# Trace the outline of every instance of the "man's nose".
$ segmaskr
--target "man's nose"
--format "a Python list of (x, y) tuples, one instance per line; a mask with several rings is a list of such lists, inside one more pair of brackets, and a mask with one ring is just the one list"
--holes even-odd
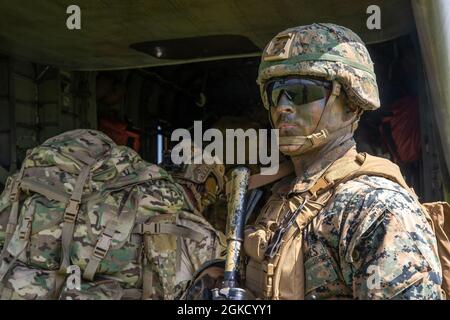
[(276, 111), (280, 113), (294, 113), (294, 109), (292, 105), (292, 103), (288, 97), (285, 92), (283, 92), (280, 97), (276, 106)]

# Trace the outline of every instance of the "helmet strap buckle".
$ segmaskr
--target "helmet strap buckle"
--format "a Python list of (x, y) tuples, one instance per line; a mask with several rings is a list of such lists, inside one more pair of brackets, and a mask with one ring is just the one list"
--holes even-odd
[(339, 96), (341, 89), (341, 84), (336, 81), (333, 81), (333, 85), (331, 95), (336, 96), (336, 97)]
[(326, 140), (329, 135), (329, 133), (327, 129), (324, 129), (319, 132), (311, 134), (306, 137), (311, 143), (313, 146), (317, 144), (322, 140)]

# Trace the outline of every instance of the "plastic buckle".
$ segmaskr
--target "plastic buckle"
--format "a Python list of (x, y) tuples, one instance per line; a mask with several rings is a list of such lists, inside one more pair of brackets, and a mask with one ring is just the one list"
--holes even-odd
[(64, 218), (64, 220), (65, 222), (74, 223), (76, 219), (80, 205), (80, 201), (74, 199), (70, 199), (65, 211)]
[(160, 223), (159, 223), (151, 222), (153, 223), (145, 224), (144, 223), (143, 230), (144, 235), (145, 233), (152, 234), (156, 234), (156, 235), (161, 233)]
[(273, 276), (274, 272), (274, 264), (272, 263), (264, 263), (263, 269), (264, 273), (268, 276)]
[(16, 224), (12, 223), (7, 223), (6, 230), (4, 231), (8, 234), (13, 234), (16, 226)]
[(19, 187), (19, 183), (16, 181), (14, 181), (12, 187), (11, 186), (11, 191), (9, 197), (11, 202), (14, 202), (18, 200)]
[(337, 82), (335, 82), (333, 86), (332, 92), (331, 95), (338, 96), (339, 96), (341, 89), (341, 84)]
[(159, 223), (151, 223), (150, 225), (152, 226), (154, 230), (153, 231), (154, 234), (160, 234), (161, 230), (160, 225)]
[(98, 241), (95, 246), (93, 254), (96, 258), (100, 260), (104, 258), (106, 255), (110, 246), (112, 240), (112, 236), (103, 233)]
[(270, 299), (270, 298), (272, 294), (273, 285), (274, 265), (271, 263), (267, 263), (267, 262), (263, 264), (263, 271), (265, 275), (265, 286), (263, 290), (263, 295), (264, 293), (265, 298)]
[(315, 143), (315, 140), (319, 140), (326, 139), (328, 136), (328, 131), (325, 129), (317, 133), (311, 134), (309, 137), (313, 144)]
[(32, 220), (31, 217), (25, 217), (23, 221), (24, 221), (25, 224), (19, 229), (19, 238), (20, 240), (24, 240), (28, 239), (31, 229), (31, 224)]
[(326, 176), (325, 176), (321, 178), (320, 178), (308, 191), (310, 195), (313, 199), (317, 197), (318, 195), (322, 194), (322, 190), (328, 189), (329, 187), (333, 185), (333, 182), (328, 180)]

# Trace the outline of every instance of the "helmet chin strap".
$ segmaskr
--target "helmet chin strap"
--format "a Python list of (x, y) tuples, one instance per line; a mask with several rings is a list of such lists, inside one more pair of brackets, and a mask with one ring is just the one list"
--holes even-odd
[[(337, 81), (333, 81), (332, 91), (323, 109), (322, 114), (314, 132), (307, 136), (295, 136), (279, 137), (279, 146), (294, 145), (300, 146), (293, 152), (296, 154), (304, 153), (314, 147), (319, 146), (340, 136), (348, 133), (352, 133), (356, 130), (359, 117), (354, 118), (348, 121), (343, 123), (341, 127), (333, 132), (329, 132), (326, 127), (331, 112), (332, 106), (336, 99), (340, 94), (341, 90), (341, 86)], [(272, 123), (271, 117), (270, 120)]]

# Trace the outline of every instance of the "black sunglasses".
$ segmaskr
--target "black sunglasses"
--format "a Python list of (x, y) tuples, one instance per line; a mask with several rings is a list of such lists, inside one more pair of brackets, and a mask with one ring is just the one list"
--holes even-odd
[(306, 104), (327, 97), (332, 88), (332, 82), (312, 79), (298, 78), (289, 78), (285, 79), (275, 79), (266, 83), (265, 92), (269, 107), (273, 107), (277, 105), (282, 94), (284, 93), (293, 104), (298, 105)]

